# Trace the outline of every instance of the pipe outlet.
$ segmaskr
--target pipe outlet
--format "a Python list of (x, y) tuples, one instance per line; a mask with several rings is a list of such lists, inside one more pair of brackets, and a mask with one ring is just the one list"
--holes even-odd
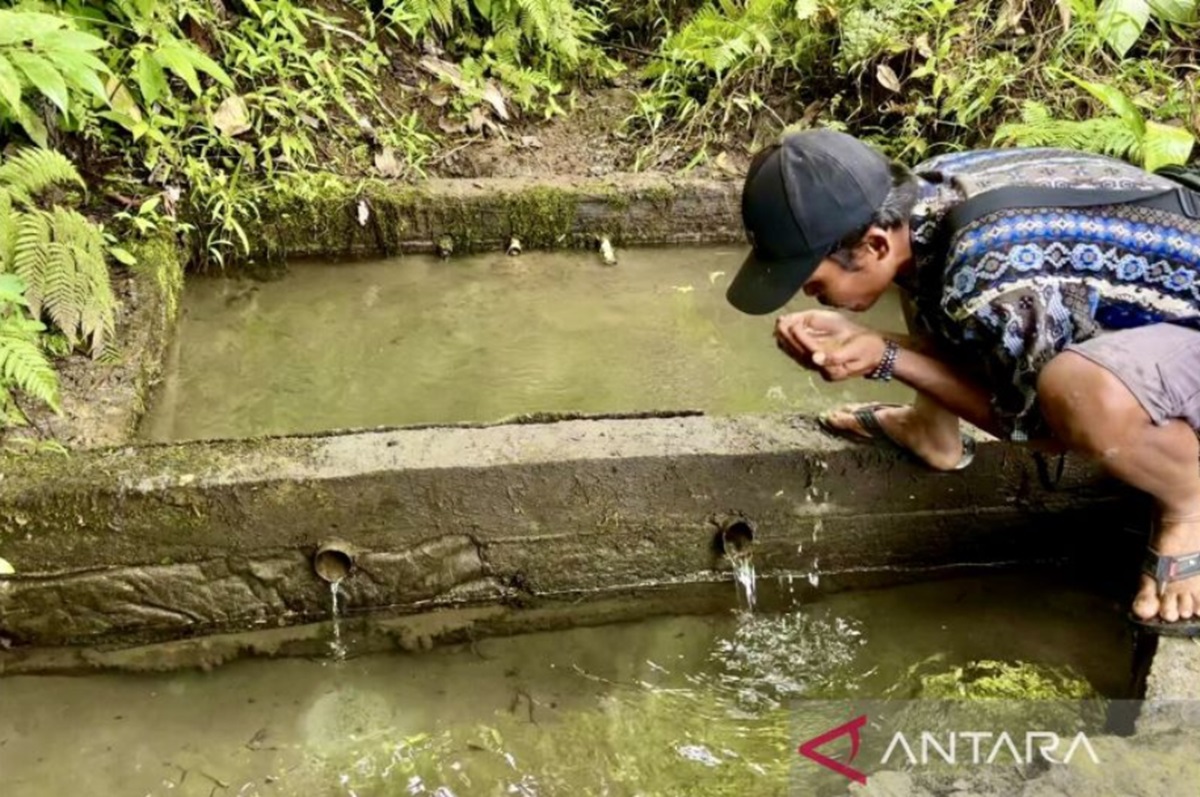
[(726, 520), (721, 524), (714, 541), (714, 545), (719, 555), (728, 557), (748, 552), (753, 544), (755, 529), (754, 524), (746, 518), (737, 517)]
[(313, 558), (313, 568), (316, 575), (323, 580), (330, 583), (340, 582), (352, 574), (355, 567), (355, 555), (353, 549), (347, 543), (335, 540), (327, 542), (319, 546)]

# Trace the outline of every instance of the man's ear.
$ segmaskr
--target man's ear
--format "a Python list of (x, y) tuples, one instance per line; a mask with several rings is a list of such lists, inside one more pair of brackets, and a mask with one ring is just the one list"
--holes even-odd
[(887, 231), (881, 227), (872, 225), (874, 226), (869, 227), (862, 240), (863, 247), (868, 251), (873, 259), (881, 259), (890, 253), (891, 245), (890, 237)]

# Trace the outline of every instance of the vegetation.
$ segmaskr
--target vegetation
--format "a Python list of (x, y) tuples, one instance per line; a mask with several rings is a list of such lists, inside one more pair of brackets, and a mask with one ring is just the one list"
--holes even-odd
[[(418, 180), (446, 156), (478, 141), (572, 114), (578, 95), (617, 79), (637, 82), (636, 104), (629, 117), (606, 120), (638, 152), (621, 168), (685, 168), (745, 154), (790, 126), (832, 125), (857, 132), (909, 162), (946, 150), (1006, 144), (1064, 145), (1102, 152), (1155, 168), (1189, 160), (1200, 121), (1196, 37), (1200, 0), (623, 0), (68, 0), (19, 0), (0, 7), (0, 132), (13, 144), (5, 152), (4, 202), (9, 203), (0, 298), (0, 422), (12, 422), (14, 387), (53, 406), (57, 400), (46, 357), (73, 352), (110, 357), (117, 311), (107, 268), (133, 264), (114, 238), (174, 234), (191, 247), (193, 267), (228, 267), (251, 250), (249, 224), (264, 209), (321, 193), (330, 178)], [(62, 188), (84, 185), (83, 204), (63, 206)]]

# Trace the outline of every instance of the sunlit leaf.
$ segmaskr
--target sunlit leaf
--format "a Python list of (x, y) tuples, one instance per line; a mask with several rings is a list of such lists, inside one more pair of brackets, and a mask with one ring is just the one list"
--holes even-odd
[(140, 92), (145, 103), (148, 107), (163, 97), (171, 95), (168, 79), (161, 65), (148, 53), (143, 51), (135, 67), (134, 72)]
[(137, 258), (125, 249), (118, 247), (110, 247), (108, 251), (114, 259), (126, 266), (134, 266), (137, 262)]
[(15, 109), (20, 105), (21, 91), (21, 80), (9, 61), (0, 54), (0, 99), (4, 100), (8, 107)]
[(1103, 0), (1097, 11), (1096, 29), (1102, 38), (1119, 57), (1124, 57), (1129, 50), (1142, 34), (1150, 18), (1150, 7), (1146, 0)]
[(1080, 86), (1106, 105), (1134, 131), (1139, 139), (1145, 137), (1146, 125), (1142, 113), (1127, 96), (1114, 86), (1084, 80), (1068, 73), (1060, 73)]
[(65, 18), (49, 14), (8, 10), (0, 10), (0, 45), (8, 45), (36, 39), (65, 26)]
[(1150, 6), (1156, 16), (1171, 22), (1183, 24), (1191, 23), (1197, 21), (1197, 11), (1200, 5), (1196, 0), (1148, 0)]
[(69, 112), (69, 102), (67, 86), (63, 77), (50, 61), (32, 52), (14, 51), (10, 53), (11, 62), (25, 77), (28, 83), (53, 102), (64, 114)]
[(1164, 166), (1186, 164), (1195, 145), (1195, 137), (1187, 129), (1151, 121), (1147, 125), (1146, 132), (1142, 147), (1144, 166), (1148, 171), (1154, 171)]

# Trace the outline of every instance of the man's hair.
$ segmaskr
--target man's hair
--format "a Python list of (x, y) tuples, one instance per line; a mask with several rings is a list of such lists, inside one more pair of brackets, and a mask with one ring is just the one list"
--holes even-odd
[(829, 256), (843, 268), (851, 271), (857, 268), (854, 262), (854, 253), (861, 244), (870, 227), (877, 226), (889, 231), (908, 222), (919, 195), (916, 179), (906, 166), (893, 162), (890, 167), (892, 179), (892, 188), (868, 223), (844, 237), (836, 246)]

